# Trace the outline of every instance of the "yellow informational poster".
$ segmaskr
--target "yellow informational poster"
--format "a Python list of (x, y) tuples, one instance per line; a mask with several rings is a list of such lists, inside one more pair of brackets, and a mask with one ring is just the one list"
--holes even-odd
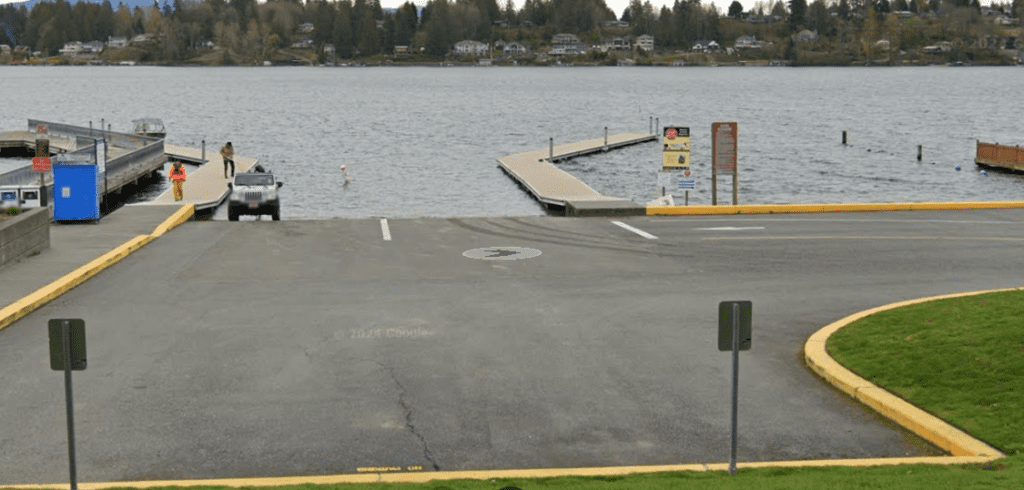
[(663, 168), (690, 168), (690, 135), (688, 127), (678, 127), (668, 126), (663, 129), (662, 147), (663, 145)]

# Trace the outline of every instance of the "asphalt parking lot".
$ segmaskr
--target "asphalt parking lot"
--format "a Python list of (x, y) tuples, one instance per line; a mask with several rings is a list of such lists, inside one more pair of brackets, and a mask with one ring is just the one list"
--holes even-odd
[(812, 332), (845, 315), (893, 301), (958, 291), (1021, 286), (1022, 210), (979, 210), (773, 216), (586, 218), (558, 217), (218, 222), (187, 222), (0, 333), (0, 448), (0, 479), (0, 484), (60, 482), (67, 478), (63, 375), (49, 370), (45, 325), (48, 318), (84, 318), (87, 324), (89, 368), (74, 374), (79, 480), (93, 481), (274, 476), (353, 473), (364, 467), (394, 466), (413, 471), (596, 466), (718, 462), (728, 460), (730, 355), (717, 351), (717, 305), (724, 300), (753, 301), (753, 348), (741, 357), (739, 460), (744, 461), (876, 457), (928, 454), (872, 414), (830, 389), (799, 363), (801, 345)]

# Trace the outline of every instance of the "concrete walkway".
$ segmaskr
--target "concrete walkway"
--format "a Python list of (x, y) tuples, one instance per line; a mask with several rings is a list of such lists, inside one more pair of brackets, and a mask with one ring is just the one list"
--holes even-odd
[(51, 247), (40, 254), (2, 267), (0, 273), (3, 286), (0, 290), (0, 330), (6, 326), (67, 290), (82, 282), (117, 260), (117, 254), (128, 253), (164, 232), (171, 221), (185, 221), (191, 216), (192, 206), (168, 205), (127, 205), (105, 216), (95, 224), (51, 224)]

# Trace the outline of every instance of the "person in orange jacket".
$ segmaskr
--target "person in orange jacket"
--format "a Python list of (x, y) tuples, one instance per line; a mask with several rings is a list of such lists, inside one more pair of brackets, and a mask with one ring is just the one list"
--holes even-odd
[(175, 162), (169, 173), (170, 180), (173, 182), (174, 201), (181, 201), (183, 198), (183, 185), (186, 179), (186, 173), (185, 169), (180, 162)]

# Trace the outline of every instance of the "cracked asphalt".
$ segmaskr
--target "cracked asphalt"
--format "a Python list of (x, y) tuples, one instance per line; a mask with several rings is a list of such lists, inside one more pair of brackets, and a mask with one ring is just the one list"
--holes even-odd
[[(728, 459), (730, 355), (716, 351), (718, 302), (750, 299), (753, 303), (753, 348), (741, 355), (739, 460), (747, 461), (927, 455), (871, 413), (832, 390), (799, 364), (800, 346), (812, 332), (845, 315), (893, 301), (968, 290), (1020, 286), (1024, 212), (1016, 210), (703, 217), (635, 217), (620, 220), (658, 238), (646, 239), (603, 218), (572, 219), (551, 217), (388, 220), (392, 240), (383, 240), (380, 219), (301, 221), (188, 222), (0, 333), (0, 484), (61, 482), (67, 479), (63, 376), (49, 369), (45, 323), (51, 318), (84, 318), (87, 324), (88, 370), (74, 373), (79, 481), (217, 478), (355, 473), (362, 468), (387, 467), (410, 471), (563, 467), (721, 462)], [(480, 260), (462, 255), (470, 249), (508, 250), (514, 247), (542, 252), (521, 260)]]

